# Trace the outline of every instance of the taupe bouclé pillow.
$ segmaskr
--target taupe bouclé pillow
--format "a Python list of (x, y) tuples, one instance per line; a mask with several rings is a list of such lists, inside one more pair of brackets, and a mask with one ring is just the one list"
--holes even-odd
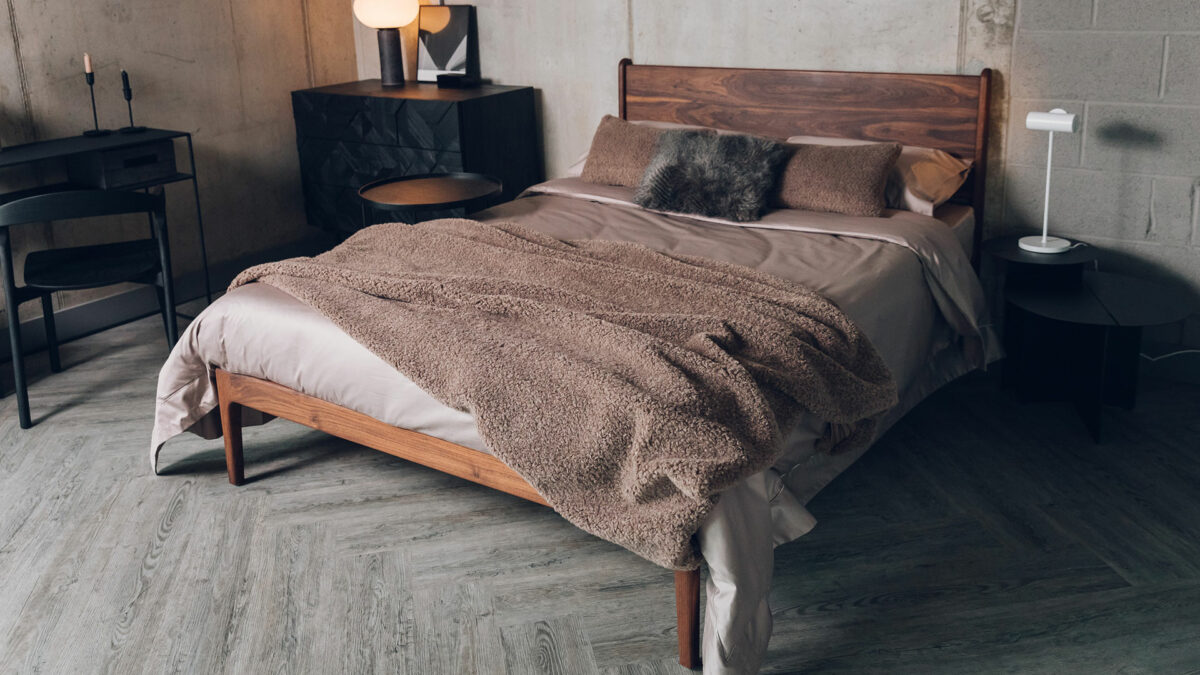
[(690, 130), (664, 131), (658, 138), (658, 147), (635, 194), (634, 202), (646, 208), (716, 217), (740, 222), (760, 219), (783, 162), (787, 160), (789, 149), (786, 144), (769, 139), (739, 134), (718, 135), (710, 132)]
[(897, 143), (874, 144), (837, 146), (797, 144), (780, 177), (775, 201), (778, 205), (790, 208), (838, 213), (847, 215), (877, 217), (886, 209), (885, 188), (889, 176), (901, 152), (901, 145)]
[(656, 142), (663, 129), (634, 124), (606, 114), (597, 128), (581, 176), (584, 181), (591, 183), (634, 187), (638, 185), (655, 152)]

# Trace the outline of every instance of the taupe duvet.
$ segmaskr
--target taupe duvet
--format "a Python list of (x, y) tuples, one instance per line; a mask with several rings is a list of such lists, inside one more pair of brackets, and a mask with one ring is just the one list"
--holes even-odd
[[(885, 416), (885, 426), (940, 385), (995, 356), (995, 342), (986, 321), (980, 289), (953, 231), (939, 220), (899, 211), (877, 219), (779, 211), (754, 228), (644, 211), (626, 203), (621, 191), (562, 180), (543, 185), (541, 191), (483, 214), (489, 221), (509, 220), (559, 238), (637, 242), (679, 256), (699, 256), (742, 265), (804, 285), (833, 300), (872, 342), (898, 384), (900, 400)], [(238, 287), (204, 312), (186, 331), (161, 374), (152, 455), (156, 462), (163, 441), (187, 429), (213, 438), (215, 395), (209, 375), (213, 366), (270, 380), (390, 422), (486, 452), (486, 446), (470, 413), (444, 405), (349, 336), (324, 316), (282, 291), (261, 283)], [(773, 546), (803, 535), (815, 522), (802, 505), (862, 452), (834, 454), (816, 451), (816, 441), (828, 432), (828, 420), (802, 412), (783, 434), (783, 450), (772, 466), (726, 489), (696, 535), (710, 571), (704, 644), (705, 672), (744, 672), (756, 669), (771, 632), (767, 603)]]

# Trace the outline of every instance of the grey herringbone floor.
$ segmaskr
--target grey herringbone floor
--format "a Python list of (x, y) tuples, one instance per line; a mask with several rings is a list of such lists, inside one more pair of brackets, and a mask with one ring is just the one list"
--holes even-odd
[[(670, 574), (572, 527), (549, 510), (280, 421), (247, 432), (248, 486), (234, 489), (225, 482), (219, 442), (182, 438), (164, 450), (165, 476), (150, 476), (147, 451), (156, 374), (165, 352), (157, 319), (153, 318), (66, 345), (66, 373), (49, 375), (42, 354), (31, 359), (35, 429), (19, 431), (12, 396), (0, 400), (0, 672), (361, 673), (677, 673)], [(1109, 413), (1109, 442), (1096, 447), (1066, 406), (1018, 406), (984, 377), (959, 381), (921, 406), (811, 504), (821, 523), (810, 536), (779, 549), (773, 600), (776, 627), (766, 669), (777, 672), (985, 673), (1200, 673), (1200, 388), (1147, 381), (1138, 411)]]

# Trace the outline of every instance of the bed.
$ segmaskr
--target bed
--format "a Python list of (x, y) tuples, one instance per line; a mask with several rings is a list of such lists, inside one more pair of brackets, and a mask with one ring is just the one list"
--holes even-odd
[[(970, 262), (978, 252), (984, 196), (990, 75), (964, 76), (645, 66), (624, 60), (619, 68), (621, 118), (706, 126), (776, 137), (815, 135), (897, 142), (939, 149), (974, 163), (974, 170), (955, 199), (930, 217), (890, 210), (884, 218), (860, 218), (780, 210), (749, 226), (710, 219), (652, 212), (633, 206), (629, 190), (587, 184), (572, 175), (536, 186), (519, 199), (472, 216), (486, 222), (512, 221), (555, 237), (636, 242), (675, 254), (711, 257), (801, 282), (835, 301), (873, 341), (899, 383), (899, 403), (885, 415), (879, 433), (935, 389), (996, 357), (996, 346)], [(548, 503), (524, 478), (488, 452), (469, 413), (444, 405), (304, 303), (269, 285), (251, 284), (237, 288), (208, 308), (190, 325), (162, 371), (151, 452), (154, 465), (164, 441), (186, 430), (214, 439), (223, 433), (230, 483), (245, 481), (241, 427), (282, 417), (539, 504)], [(705, 672), (745, 672), (758, 668), (772, 624), (767, 604), (773, 546), (803, 536), (816, 522), (803, 505), (862, 453), (828, 455), (812, 450), (826, 424), (808, 418), (789, 431), (777, 463), (725, 492), (696, 536), (709, 571), (706, 625), (701, 643), (699, 569), (675, 570), (680, 664), (693, 669), (704, 663)], [(270, 339), (263, 337), (262, 325), (272, 326)]]

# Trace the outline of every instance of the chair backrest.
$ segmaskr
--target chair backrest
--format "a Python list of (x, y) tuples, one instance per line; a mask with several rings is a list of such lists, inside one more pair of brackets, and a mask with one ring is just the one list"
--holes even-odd
[(165, 213), (163, 194), (148, 194), (115, 190), (71, 190), (47, 193), (15, 200), (0, 206), (0, 228), (28, 223), (132, 213), (152, 213), (161, 216)]

